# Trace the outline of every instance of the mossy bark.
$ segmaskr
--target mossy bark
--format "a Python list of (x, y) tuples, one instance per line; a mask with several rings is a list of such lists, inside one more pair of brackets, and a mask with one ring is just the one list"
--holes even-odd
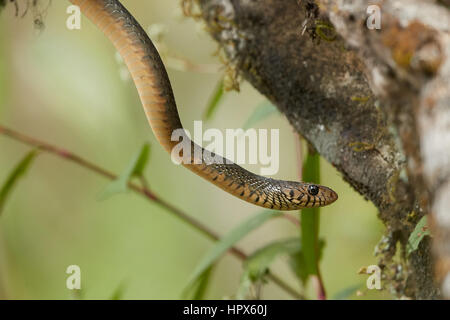
[[(233, 68), (276, 105), (299, 133), (313, 145), (318, 152), (341, 172), (344, 179), (360, 193), (378, 207), (380, 219), (386, 224), (386, 236), (380, 244), (380, 264), (384, 269), (385, 278), (397, 296), (424, 299), (440, 298), (440, 292), (434, 280), (434, 265), (428, 240), (408, 257), (404, 250), (410, 234), (419, 219), (432, 211), (433, 203), (429, 196), (433, 184), (421, 169), (423, 158), (423, 135), (426, 130), (418, 130), (421, 121), (418, 115), (427, 102), (425, 95), (448, 117), (450, 111), (444, 107), (449, 95), (445, 82), (448, 78), (448, 64), (444, 52), (448, 51), (448, 11), (435, 1), (384, 1), (379, 4), (382, 11), (382, 29), (370, 30), (366, 27), (367, 9), (375, 1), (358, 1), (353, 4), (343, 1), (251, 0), (198, 0), (202, 17), (206, 22), (210, 33), (220, 45), (228, 58), (228, 66)], [(400, 259), (394, 258), (399, 242), (401, 250)]]

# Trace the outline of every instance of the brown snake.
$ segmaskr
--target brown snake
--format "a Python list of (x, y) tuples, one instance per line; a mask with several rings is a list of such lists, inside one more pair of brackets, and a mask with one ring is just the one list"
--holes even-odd
[[(79, 6), (82, 13), (88, 17), (109, 39), (121, 55), (131, 74), (138, 92), (148, 120), (156, 137), (161, 145), (171, 154), (172, 148), (179, 142), (171, 140), (172, 131), (183, 128), (180, 120), (171, 86), (166, 70), (158, 53), (150, 39), (140, 25), (118, 0), (69, 0), (75, 5)], [(256, 175), (225, 159), (215, 155), (216, 162), (212, 163), (205, 157), (197, 158), (192, 151), (191, 161), (184, 166), (229, 193), (241, 199), (259, 206), (279, 210), (296, 210), (304, 208), (325, 206), (334, 202), (338, 198), (336, 193), (328, 187), (308, 183), (277, 180)], [(200, 147), (190, 140), (191, 150)], [(224, 161), (217, 161), (218, 158)]]

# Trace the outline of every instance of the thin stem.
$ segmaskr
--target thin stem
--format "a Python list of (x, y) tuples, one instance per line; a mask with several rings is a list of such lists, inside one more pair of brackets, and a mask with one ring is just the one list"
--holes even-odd
[[(319, 231), (319, 223), (317, 219), (316, 225), (317, 229), (315, 234), (315, 238), (316, 256), (314, 263), (315, 263), (315, 268), (316, 272), (311, 277), (314, 283), (314, 286), (316, 290), (317, 300), (326, 300), (326, 293), (324, 284), (319, 265), (318, 243), (319, 239), (318, 237)], [(302, 151), (302, 141), (300, 135), (297, 133), (295, 133), (296, 140), (297, 160), (299, 164), (298, 171), (299, 177), (301, 181), (303, 177), (303, 165), (304, 157)], [(312, 152), (309, 147), (308, 154)]]
[(281, 217), (287, 220), (292, 223), (297, 227), (300, 227), (300, 223), (299, 219), (295, 218), (293, 215), (289, 214), (283, 214)]
[[(53, 154), (59, 157), (74, 163), (111, 180), (115, 180), (118, 176), (105, 169), (65, 149), (57, 147), (45, 142), (41, 141), (0, 125), (0, 134), (48, 153)], [(211, 240), (216, 241), (220, 239), (218, 235), (208, 227), (199, 221), (185, 213), (159, 197), (149, 189), (148, 184), (145, 178), (141, 178), (142, 186), (131, 182), (128, 184), (130, 189), (151, 201), (156, 203), (167, 210), (175, 216), (195, 229)], [(305, 297), (277, 276), (269, 272), (268, 278), (296, 299), (305, 299)], [(231, 247), (229, 250), (232, 255), (243, 261), (247, 260), (247, 254), (237, 247)]]

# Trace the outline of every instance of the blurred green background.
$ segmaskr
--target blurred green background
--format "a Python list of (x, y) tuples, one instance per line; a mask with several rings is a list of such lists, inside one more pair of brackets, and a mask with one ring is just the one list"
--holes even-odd
[[(196, 265), (213, 243), (165, 210), (130, 192), (99, 202), (98, 196), (108, 183), (104, 178), (52, 155), (41, 154), (25, 177), (17, 186), (6, 204), (0, 220), (0, 299), (70, 299), (74, 294), (66, 288), (66, 267), (75, 263), (81, 267), (83, 298), (107, 300), (122, 283), (124, 299), (177, 299)], [(81, 30), (67, 30), (66, 25), (68, 1), (53, 1), (43, 17), (45, 29), (41, 31), (34, 29), (32, 11), (23, 18), (15, 17), (14, 6), (8, 5), (0, 14), (0, 123), (32, 136), (72, 151), (116, 173), (122, 172), (131, 158), (145, 142), (151, 143), (151, 157), (146, 173), (152, 189), (164, 199), (199, 220), (222, 235), (261, 209), (227, 194), (185, 169), (172, 164), (168, 155), (156, 141), (149, 127), (132, 81), (120, 78), (122, 64), (117, 60), (113, 46), (86, 18), (82, 18)], [(376, 209), (346, 184), (334, 168), (322, 160), (322, 183), (336, 190), (340, 196), (339, 201), (321, 210), (321, 236), (327, 241), (320, 268), (329, 298), (346, 288), (365, 283), (367, 276), (356, 274), (361, 267), (377, 263), (372, 251), (383, 234), (383, 227), (376, 216)], [(212, 54), (218, 47), (197, 22), (182, 16), (178, 0), (162, 1), (155, 0), (139, 1), (123, 0), (124, 4), (146, 29), (152, 24), (163, 24), (167, 32), (163, 41), (170, 51), (196, 63), (220, 65), (219, 59)], [(200, 120), (212, 93), (223, 72), (204, 74), (168, 69), (184, 126), (192, 131), (194, 120)], [(255, 108), (266, 99), (244, 81), (239, 92), (227, 93), (213, 119), (204, 126), (223, 129), (242, 127)], [(287, 120), (278, 114), (258, 123), (258, 128), (280, 128), (280, 170), (276, 178), (298, 180), (295, 136)], [(243, 265), (235, 258), (227, 254), (215, 269), (206, 297), (217, 299), (233, 296), (238, 288)], [(246, 237), (237, 245), (249, 253), (273, 240), (299, 235), (298, 230), (286, 219), (274, 219)], [(4, 182), (10, 172), (29, 148), (0, 135), (0, 183)], [(273, 264), (272, 271), (300, 290), (300, 286), (284, 259)], [(283, 299), (292, 297), (270, 282), (263, 290), (264, 299)], [(366, 293), (360, 297), (353, 294), (350, 298), (362, 299), (390, 297), (385, 292), (362, 291)], [(310, 284), (304, 291), (310, 298), (316, 297)], [(255, 171), (258, 166), (245, 166)]]

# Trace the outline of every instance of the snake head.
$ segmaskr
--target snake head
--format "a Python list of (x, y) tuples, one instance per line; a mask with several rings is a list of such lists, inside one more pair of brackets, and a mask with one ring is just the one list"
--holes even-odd
[(285, 197), (286, 202), (290, 204), (289, 210), (293, 210), (305, 208), (320, 207), (328, 205), (334, 202), (338, 199), (338, 194), (331, 189), (327, 187), (315, 184), (307, 183), (303, 183), (293, 182), (288, 185), (281, 188), (282, 193)]

